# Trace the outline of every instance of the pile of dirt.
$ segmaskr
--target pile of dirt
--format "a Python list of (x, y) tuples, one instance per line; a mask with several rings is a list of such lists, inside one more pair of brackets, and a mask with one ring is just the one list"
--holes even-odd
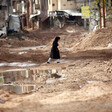
[(96, 97), (101, 96), (105, 94), (112, 93), (112, 88), (108, 85), (104, 84), (106, 83), (100, 82), (95, 82), (87, 85), (78, 92), (79, 94), (77, 95), (83, 95), (83, 99), (85, 96), (88, 100), (88, 98), (91, 99)]
[(49, 43), (49, 41), (57, 36), (58, 36), (63, 33), (58, 31), (59, 30), (53, 29), (48, 29), (44, 31), (43, 30), (41, 31), (42, 30), (36, 31), (38, 30), (30, 32), (29, 33), (27, 36), (28, 39), (30, 40), (34, 40), (38, 42), (40, 46), (41, 45), (44, 45)]
[(7, 63), (14, 62), (29, 62), (38, 63), (42, 63), (46, 61), (48, 57), (48, 53), (40, 51), (41, 50), (35, 49), (37, 50), (31, 50), (31, 49), (24, 51), (26, 50), (20, 51), (15, 50), (17, 51), (10, 51), (10, 50), (6, 48), (0, 47), (0, 62), (9, 62)]
[(106, 69), (107, 69), (107, 73), (111, 74), (112, 72), (112, 58), (108, 63)]
[[(61, 38), (59, 42), (59, 49), (64, 50), (64, 49), (67, 50), (75, 45), (79, 42), (81, 37), (83, 37), (83, 36), (88, 34), (88, 30), (87, 32), (83, 27), (70, 26), (66, 26), (62, 31), (64, 33), (56, 36), (59, 36)], [(52, 47), (52, 45), (54, 38), (52, 38), (47, 45), (45, 49), (48, 50)], [(79, 32), (80, 29), (81, 32)]]
[(8, 101), (13, 97), (14, 98), (16, 94), (12, 92), (3, 90), (0, 90), (0, 99), (4, 101), (4, 102)]
[(6, 48), (10, 48), (23, 47), (33, 46), (37, 46), (40, 45), (40, 42), (33, 40), (22, 40), (22, 41), (14, 39), (0, 39), (0, 47)]
[(18, 95), (12, 92), (3, 90), (0, 90), (0, 98), (3, 102), (4, 100), (4, 103), (0, 103), (0, 112), (2, 111), (3, 112), (24, 112), (22, 111), (27, 112), (31, 112), (35, 110), (40, 112), (44, 112), (42, 110), (42, 106), (39, 102), (39, 99), (43, 98), (44, 96), (43, 97), (40, 93), (36, 93), (28, 95), (23, 95), (25, 94), (21, 95)]
[(78, 49), (85, 49), (93, 47), (106, 47), (110, 44), (112, 44), (112, 27), (106, 27), (108, 28), (99, 29), (94, 32), (91, 33), (87, 36), (82, 38), (80, 42), (79, 40), (79, 43), (76, 44), (72, 49), (72, 50), (77, 48)]
[(41, 101), (43, 102), (41, 103), (54, 104), (64, 103), (72, 101), (84, 101), (96, 99), (98, 97), (100, 97), (104, 95), (112, 94), (112, 88), (108, 85), (104, 84), (106, 83), (100, 82), (95, 82), (90, 84), (89, 84), (84, 87), (83, 88), (79, 90), (74, 92), (75, 91), (69, 91), (63, 92), (63, 93), (58, 95), (51, 98), (49, 98)]
[[(112, 108), (111, 107), (112, 91), (111, 87), (102, 82), (96, 82), (87, 85), (81, 89), (77, 91), (70, 91), (70, 90), (62, 92), (57, 93), (53, 95), (54, 94), (49, 94), (45, 95), (38, 93), (39, 92), (33, 94), (27, 95), (22, 95), (18, 97), (17, 96), (17, 95), (4, 91), (1, 90), (0, 92), (0, 96), (1, 98), (4, 94), (5, 97), (7, 93), (9, 96), (9, 100), (4, 104), (0, 105), (0, 111), (5, 112), (26, 112), (31, 112), (31, 111), (35, 112), (39, 111), (40, 112), (45, 112), (49, 111), (50, 112), (54, 111), (58, 112), (62, 110), (62, 112), (65, 112), (65, 110), (71, 112), (75, 112), (73, 111), (79, 112), (80, 109), (80, 112), (81, 112), (84, 110), (86, 110), (86, 112), (89, 112), (91, 108), (92, 110), (92, 112), (102, 112), (103, 108), (104, 109), (108, 110)], [(103, 102), (110, 102), (105, 104), (105, 106)]]

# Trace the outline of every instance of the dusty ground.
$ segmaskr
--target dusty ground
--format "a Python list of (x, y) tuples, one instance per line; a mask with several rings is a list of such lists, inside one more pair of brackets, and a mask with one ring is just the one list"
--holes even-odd
[[(63, 76), (64, 80), (57, 80), (54, 78), (52, 78), (53, 82), (49, 83), (46, 82), (48, 78), (48, 74), (40, 75), (37, 81), (37, 91), (33, 93), (27, 94), (18, 95), (14, 93), (7, 91), (0, 90), (0, 98), (6, 103), (0, 103), (0, 112), (112, 112), (112, 72), (112, 27), (100, 30), (90, 33), (85, 30), (81, 27), (76, 27), (71, 25), (66, 27), (62, 29), (53, 29), (42, 31), (36, 31), (28, 33), (28, 37), (22, 37), (23, 40), (13, 39), (0, 39), (0, 55), (1, 53), (0, 60), (1, 64), (0, 65), (0, 71), (4, 70), (18, 68), (28, 68), (25, 66), (21, 67), (13, 64), (16, 62), (28, 63), (30, 67), (46, 68), (64, 68)], [(55, 63), (55, 59), (48, 65), (46, 62), (49, 56), (50, 49), (52, 44), (52, 42), (55, 36), (60, 36), (61, 38), (59, 45), (61, 56), (60, 64)], [(36, 64), (31, 67), (30, 64)]]

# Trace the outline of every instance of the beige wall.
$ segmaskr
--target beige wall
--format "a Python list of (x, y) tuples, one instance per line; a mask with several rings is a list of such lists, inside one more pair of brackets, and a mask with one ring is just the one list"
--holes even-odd
[[(82, 5), (86, 4), (83, 2), (78, 2), (63, 0), (48, 0), (48, 3), (49, 11), (62, 10), (66, 10), (71, 9), (80, 8), (81, 6)], [(93, 6), (94, 7), (91, 2), (91, 8)], [(90, 4), (86, 3), (87, 7), (88, 5)], [(52, 4), (55, 4), (55, 6), (52, 6)]]
[(53, 6), (53, 10), (57, 10), (58, 8), (58, 0), (53, 0), (52, 3), (52, 4), (56, 4)]
[(53, 11), (52, 4), (52, 0), (48, 0), (48, 11)]
[[(75, 4), (77, 4), (76, 8), (80, 8), (82, 4), (83, 5), (86, 3), (82, 2), (78, 2)], [(91, 8), (96, 8), (98, 6), (94, 6), (94, 2), (91, 2)], [(86, 6), (89, 6), (89, 3), (87, 1)]]
[[(72, 9), (76, 8), (76, 3), (74, 1), (60, 0), (48, 0), (48, 3), (49, 11), (62, 10)], [(52, 6), (52, 4), (55, 4), (55, 6)]]
[(74, 9), (75, 9), (76, 5), (77, 4), (73, 1), (62, 0), (58, 0), (58, 9), (61, 10)]
[[(48, 0), (48, 3), (49, 11), (53, 11), (58, 10), (58, 0)], [(54, 7), (53, 5), (54, 3)]]

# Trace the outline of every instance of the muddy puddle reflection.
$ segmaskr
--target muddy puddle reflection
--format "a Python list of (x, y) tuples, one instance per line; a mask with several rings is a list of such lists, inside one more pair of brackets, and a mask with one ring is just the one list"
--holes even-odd
[(23, 69), (13, 70), (15, 69), (9, 71), (5, 71), (0, 73), (0, 89), (8, 90), (14, 92), (18, 94), (28, 93), (33, 92), (38, 90), (37, 88), (39, 84), (45, 83), (43, 84), (55, 83), (57, 81), (61, 81), (66, 80), (65, 76), (66, 72), (66, 68), (57, 68), (55, 69), (25, 69), (21, 70)]

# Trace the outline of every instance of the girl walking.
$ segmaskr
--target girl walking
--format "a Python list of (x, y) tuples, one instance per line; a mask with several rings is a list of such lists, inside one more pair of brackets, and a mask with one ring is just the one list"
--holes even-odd
[(53, 42), (51, 50), (50, 56), (47, 62), (48, 63), (50, 63), (51, 59), (57, 59), (57, 63), (60, 63), (59, 58), (60, 60), (60, 53), (58, 47), (58, 43), (60, 39), (60, 37), (56, 37)]

